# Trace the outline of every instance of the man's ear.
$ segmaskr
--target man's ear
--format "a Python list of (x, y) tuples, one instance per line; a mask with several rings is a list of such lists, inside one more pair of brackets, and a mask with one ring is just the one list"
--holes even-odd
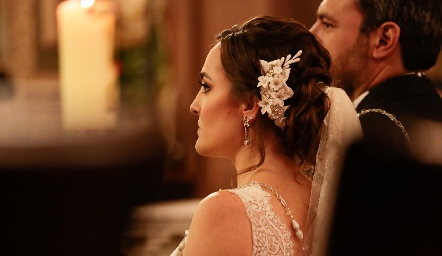
[(396, 23), (392, 22), (385, 22), (375, 30), (371, 34), (371, 39), (374, 46), (372, 54), (372, 57), (376, 59), (382, 59), (387, 57), (394, 53), (400, 47), (399, 43), (400, 31), (400, 27)]
[(257, 96), (253, 96), (246, 102), (244, 102), (242, 112), (243, 110), (243, 116), (246, 117), (250, 118), (250, 117), (254, 118), (251, 120), (255, 119), (260, 112), (261, 108), (258, 104), (258, 103), (260, 100)]

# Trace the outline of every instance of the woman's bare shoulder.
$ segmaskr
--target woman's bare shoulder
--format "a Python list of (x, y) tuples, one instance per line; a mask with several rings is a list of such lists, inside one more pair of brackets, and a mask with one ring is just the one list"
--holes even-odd
[(251, 254), (251, 226), (244, 205), (239, 197), (232, 193), (227, 191), (219, 191), (209, 195), (200, 202), (196, 210), (190, 227), (190, 231), (186, 245), (185, 254), (192, 255), (238, 255)]
[(232, 212), (245, 212), (245, 208), (240, 198), (236, 195), (228, 191), (220, 190), (209, 195), (202, 200), (198, 205), (196, 211), (200, 213), (210, 213), (209, 217), (210, 216), (227, 217), (231, 216)]

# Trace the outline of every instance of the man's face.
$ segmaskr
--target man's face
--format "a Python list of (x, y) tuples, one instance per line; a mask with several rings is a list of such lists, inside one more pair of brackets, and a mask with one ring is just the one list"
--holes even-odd
[(317, 20), (310, 30), (314, 34), (321, 39), (323, 43), (329, 51), (332, 59), (331, 73), (334, 81), (333, 85), (344, 89), (353, 100), (357, 95), (354, 95), (355, 89), (360, 85), (367, 62), (368, 44), (368, 37), (360, 32), (360, 28), (363, 18), (357, 6), (356, 0), (323, 0), (318, 9), (317, 14)]

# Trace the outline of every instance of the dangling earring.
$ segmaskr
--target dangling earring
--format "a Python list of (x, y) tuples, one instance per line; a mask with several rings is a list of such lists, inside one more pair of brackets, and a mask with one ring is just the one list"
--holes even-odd
[(244, 127), (245, 135), (244, 145), (249, 145), (250, 143), (250, 141), (248, 135), (248, 130), (250, 129), (250, 125), (249, 121), (253, 120), (252, 119), (252, 117), (249, 118), (245, 117), (243, 119), (243, 123)]

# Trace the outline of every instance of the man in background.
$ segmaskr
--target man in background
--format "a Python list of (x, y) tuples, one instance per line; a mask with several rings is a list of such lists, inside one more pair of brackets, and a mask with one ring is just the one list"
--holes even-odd
[(442, 200), (442, 191), (439, 184), (442, 171), (442, 100), (433, 85), (424, 72), (434, 66), (441, 49), (442, 39), (442, 3), (438, 0), (323, 0), (317, 11), (317, 20), (310, 31), (321, 39), (330, 52), (332, 59), (332, 76), (334, 86), (343, 88), (353, 101), (360, 118), (364, 134), (365, 141), (354, 145), (349, 149), (340, 178), (327, 255), (441, 255), (441, 247), (436, 241), (440, 241), (441, 206), (435, 202)]
[[(389, 146), (401, 150), (406, 149), (413, 144), (420, 145), (420, 138), (425, 137), (425, 133), (430, 132), (426, 127), (441, 127), (433, 123), (442, 123), (442, 101), (431, 81), (426, 77), (424, 72), (434, 66), (441, 49), (442, 39), (442, 5), (439, 0), (323, 0), (318, 9), (316, 22), (310, 30), (321, 39), (330, 52), (332, 59), (332, 74), (334, 86), (343, 88), (354, 102), (367, 141), (374, 141), (382, 146)], [(431, 145), (427, 145), (426, 150), (431, 150)], [(442, 132), (438, 129), (431, 132)]]

